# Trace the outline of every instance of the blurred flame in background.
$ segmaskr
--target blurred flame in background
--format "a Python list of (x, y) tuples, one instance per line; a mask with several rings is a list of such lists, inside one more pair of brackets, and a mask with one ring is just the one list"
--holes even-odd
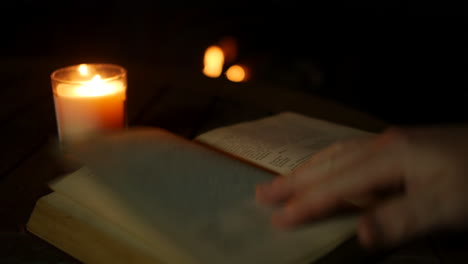
[(224, 62), (224, 54), (222, 49), (218, 46), (213, 45), (213, 46), (208, 47), (206, 51), (205, 50), (204, 60), (204, 64), (203, 73), (207, 76), (212, 78), (216, 78), (220, 76), (222, 74)]
[(250, 73), (249, 69), (246, 65), (236, 64), (230, 65), (236, 61), (238, 53), (238, 48), (237, 41), (234, 37), (230, 36), (226, 36), (219, 41), (217, 45), (213, 45), (208, 47), (205, 52), (204, 57), (204, 63), (203, 72), (205, 76), (213, 78), (217, 78), (222, 74), (225, 67), (229, 66), (225, 73), (227, 79), (233, 82), (242, 82), (247, 81), (250, 77)]
[(225, 74), (228, 80), (232, 81), (233, 82), (243, 82), (248, 80), (249, 74), (248, 70), (246, 66), (242, 65), (235, 64), (228, 68)]

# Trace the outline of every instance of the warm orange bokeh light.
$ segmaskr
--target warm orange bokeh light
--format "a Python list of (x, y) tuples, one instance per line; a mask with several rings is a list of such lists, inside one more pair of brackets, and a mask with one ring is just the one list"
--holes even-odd
[(87, 75), (89, 73), (88, 68), (89, 67), (85, 64), (80, 64), (82, 65), (79, 65), (78, 69), (79, 73), (83, 76)]
[(233, 82), (242, 82), (247, 80), (248, 78), (248, 72), (246, 67), (242, 65), (231, 65), (233, 66), (229, 67), (225, 74), (228, 79), (229, 80)]
[(224, 62), (224, 54), (222, 50), (219, 46), (209, 46), (205, 52), (204, 59), (204, 64), (203, 73), (207, 76), (212, 78), (216, 78), (220, 76), (222, 74)]

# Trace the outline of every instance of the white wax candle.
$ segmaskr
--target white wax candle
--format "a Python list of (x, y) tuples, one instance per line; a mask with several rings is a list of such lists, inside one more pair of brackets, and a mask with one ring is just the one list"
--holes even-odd
[(59, 135), (62, 141), (75, 140), (79, 140), (94, 134), (106, 131), (120, 129), (125, 126), (125, 104), (126, 94), (125, 96), (126, 87), (124, 83), (120, 81), (112, 81), (108, 82), (101, 80), (99, 75), (96, 75), (91, 81), (78, 84), (60, 83), (57, 86), (54, 94), (54, 98)]

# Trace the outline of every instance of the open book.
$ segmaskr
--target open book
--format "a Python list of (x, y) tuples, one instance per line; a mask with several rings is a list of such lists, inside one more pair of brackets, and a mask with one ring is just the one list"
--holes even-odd
[(255, 184), (268, 181), (275, 177), (284, 177), (324, 147), (337, 140), (370, 134), (364, 131), (289, 112), (285, 112), (273, 116), (211, 130), (198, 136), (192, 141), (155, 128), (136, 128), (110, 136), (81, 148), (75, 155), (85, 164), (82, 168), (51, 183), (52, 192), (38, 200), (27, 225), (29, 231), (85, 263), (244, 263), (296, 264), (315, 261), (355, 234), (355, 216), (341, 216), (314, 223), (295, 231), (279, 231), (270, 226), (271, 208), (264, 208), (254, 202)]

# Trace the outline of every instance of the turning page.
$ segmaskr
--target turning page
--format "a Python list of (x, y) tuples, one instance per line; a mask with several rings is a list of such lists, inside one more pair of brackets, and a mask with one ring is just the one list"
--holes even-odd
[(160, 130), (154, 129), (131, 129), (125, 133), (115, 135), (86, 145), (75, 153), (86, 166), (86, 170), (65, 177), (51, 185), (55, 191), (67, 196), (139, 239), (152, 248), (164, 263), (238, 263), (253, 264), (261, 263), (282, 264), (307, 263), (319, 258), (353, 235), (355, 231), (355, 219), (351, 217), (336, 218), (314, 224), (295, 231), (280, 231), (272, 228), (270, 223), (271, 209), (257, 206), (254, 201), (255, 184), (270, 180), (273, 175), (256, 167)]

